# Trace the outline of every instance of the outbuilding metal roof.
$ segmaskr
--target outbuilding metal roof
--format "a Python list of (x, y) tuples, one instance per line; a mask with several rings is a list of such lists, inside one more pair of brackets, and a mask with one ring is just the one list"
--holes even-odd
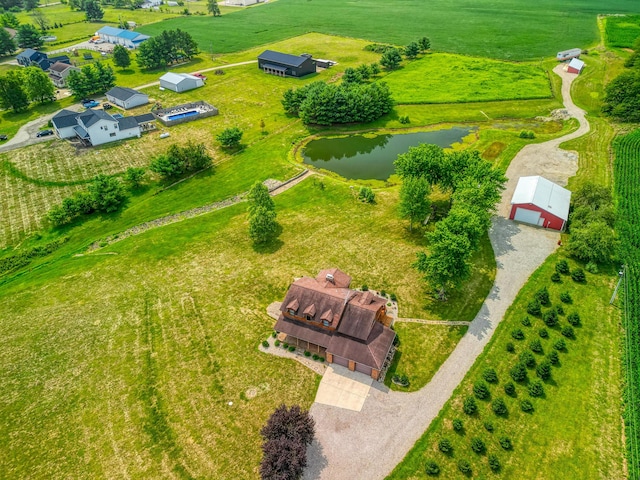
[(540, 176), (528, 176), (526, 177), (520, 177), (512, 198), (511, 204), (531, 204), (548, 212), (566, 221), (568, 217), (571, 195), (570, 191)]
[(580, 72), (584, 67), (585, 66), (585, 62), (577, 58), (573, 58), (568, 65), (568, 68), (573, 68), (579, 71)]
[(132, 97), (136, 95), (146, 95), (134, 89), (129, 88), (125, 87), (118, 87), (116, 86), (109, 90), (105, 95), (116, 98), (120, 100), (125, 101)]
[(294, 67), (298, 67), (302, 65), (309, 57), (292, 55), (269, 50), (265, 50), (262, 54), (259, 55), (258, 59), (265, 61), (288, 66)]

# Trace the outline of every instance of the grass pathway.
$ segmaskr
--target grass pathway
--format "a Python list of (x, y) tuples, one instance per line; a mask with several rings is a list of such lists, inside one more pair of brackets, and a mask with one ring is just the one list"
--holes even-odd
[[(497, 270), (494, 284), (477, 315), (455, 349), (424, 388), (412, 393), (389, 391), (385, 386), (375, 382), (361, 412), (349, 411), (316, 403), (312, 404), (311, 413), (316, 423), (316, 437), (308, 452), (308, 465), (304, 479), (336, 480), (350, 478), (383, 479), (398, 464), (436, 417), (489, 341), (495, 330), (518, 293), (530, 276), (556, 248), (560, 237), (557, 233), (514, 223), (501, 216), (510, 202), (512, 189), (508, 186), (503, 195), (498, 211), (500, 215), (493, 218), (489, 235), (496, 258)], [(576, 159), (559, 149), (559, 144), (587, 133), (589, 126), (582, 111), (574, 105), (570, 95), (570, 86), (575, 77), (565, 73), (560, 65), (553, 70), (563, 79), (562, 93), (565, 107), (581, 124), (577, 131), (551, 141), (525, 147), (512, 161), (506, 173), (510, 186), (521, 175), (546, 174), (548, 168), (553, 168), (554, 180), (566, 182), (577, 169)]]

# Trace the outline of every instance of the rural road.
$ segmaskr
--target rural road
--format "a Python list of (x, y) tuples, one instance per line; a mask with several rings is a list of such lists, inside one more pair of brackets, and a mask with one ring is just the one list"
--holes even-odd
[(496, 280), (479, 312), (454, 350), (427, 385), (418, 392), (408, 393), (389, 391), (384, 385), (374, 382), (361, 411), (357, 412), (315, 403), (311, 406), (311, 413), (316, 423), (316, 438), (308, 450), (308, 465), (304, 476), (305, 480), (381, 479), (390, 473), (433, 421), (487, 344), (508, 308), (529, 277), (557, 247), (558, 233), (514, 223), (505, 218), (515, 184), (520, 175), (541, 174), (564, 185), (577, 170), (577, 156), (558, 149), (559, 144), (587, 133), (589, 126), (582, 111), (574, 105), (570, 97), (570, 87), (574, 76), (565, 73), (560, 65), (553, 70), (563, 79), (562, 93), (564, 105), (570, 115), (578, 119), (580, 126), (577, 131), (557, 139), (523, 148), (512, 161), (506, 173), (509, 180), (489, 233), (497, 264)]

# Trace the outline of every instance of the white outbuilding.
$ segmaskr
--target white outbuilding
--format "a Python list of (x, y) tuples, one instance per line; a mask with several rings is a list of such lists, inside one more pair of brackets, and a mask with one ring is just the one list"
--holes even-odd
[(116, 86), (109, 90), (106, 94), (107, 99), (112, 103), (124, 109), (129, 109), (149, 103), (149, 96), (134, 89), (123, 87), (118, 87)]
[(511, 212), (509, 218), (519, 222), (556, 230), (563, 231), (568, 219), (571, 195), (570, 191), (540, 176), (520, 177), (511, 201)]
[(160, 87), (171, 90), (178, 93), (204, 86), (204, 79), (185, 73), (179, 73), (169, 72), (160, 77)]

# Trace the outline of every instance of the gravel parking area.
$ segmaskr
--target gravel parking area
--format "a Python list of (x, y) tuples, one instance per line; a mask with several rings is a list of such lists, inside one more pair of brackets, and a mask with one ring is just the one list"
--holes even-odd
[(580, 127), (576, 132), (545, 143), (527, 146), (514, 158), (507, 172), (509, 184), (503, 195), (498, 216), (494, 217), (489, 234), (497, 261), (497, 270), (495, 282), (480, 311), (455, 349), (426, 386), (418, 392), (408, 393), (390, 391), (375, 381), (360, 413), (314, 403), (310, 411), (316, 422), (316, 438), (308, 451), (308, 466), (304, 478), (308, 480), (377, 479), (384, 478), (402, 459), (437, 415), (488, 342), (507, 309), (529, 277), (557, 247), (558, 233), (515, 223), (504, 218), (505, 210), (509, 205), (515, 183), (520, 175), (541, 174), (564, 185), (577, 169), (577, 156), (557, 149), (560, 143), (587, 133), (590, 129), (582, 111), (573, 104), (570, 97), (570, 85), (574, 77), (561, 70), (561, 64), (554, 71), (563, 78), (563, 98), (566, 109), (580, 121)]

